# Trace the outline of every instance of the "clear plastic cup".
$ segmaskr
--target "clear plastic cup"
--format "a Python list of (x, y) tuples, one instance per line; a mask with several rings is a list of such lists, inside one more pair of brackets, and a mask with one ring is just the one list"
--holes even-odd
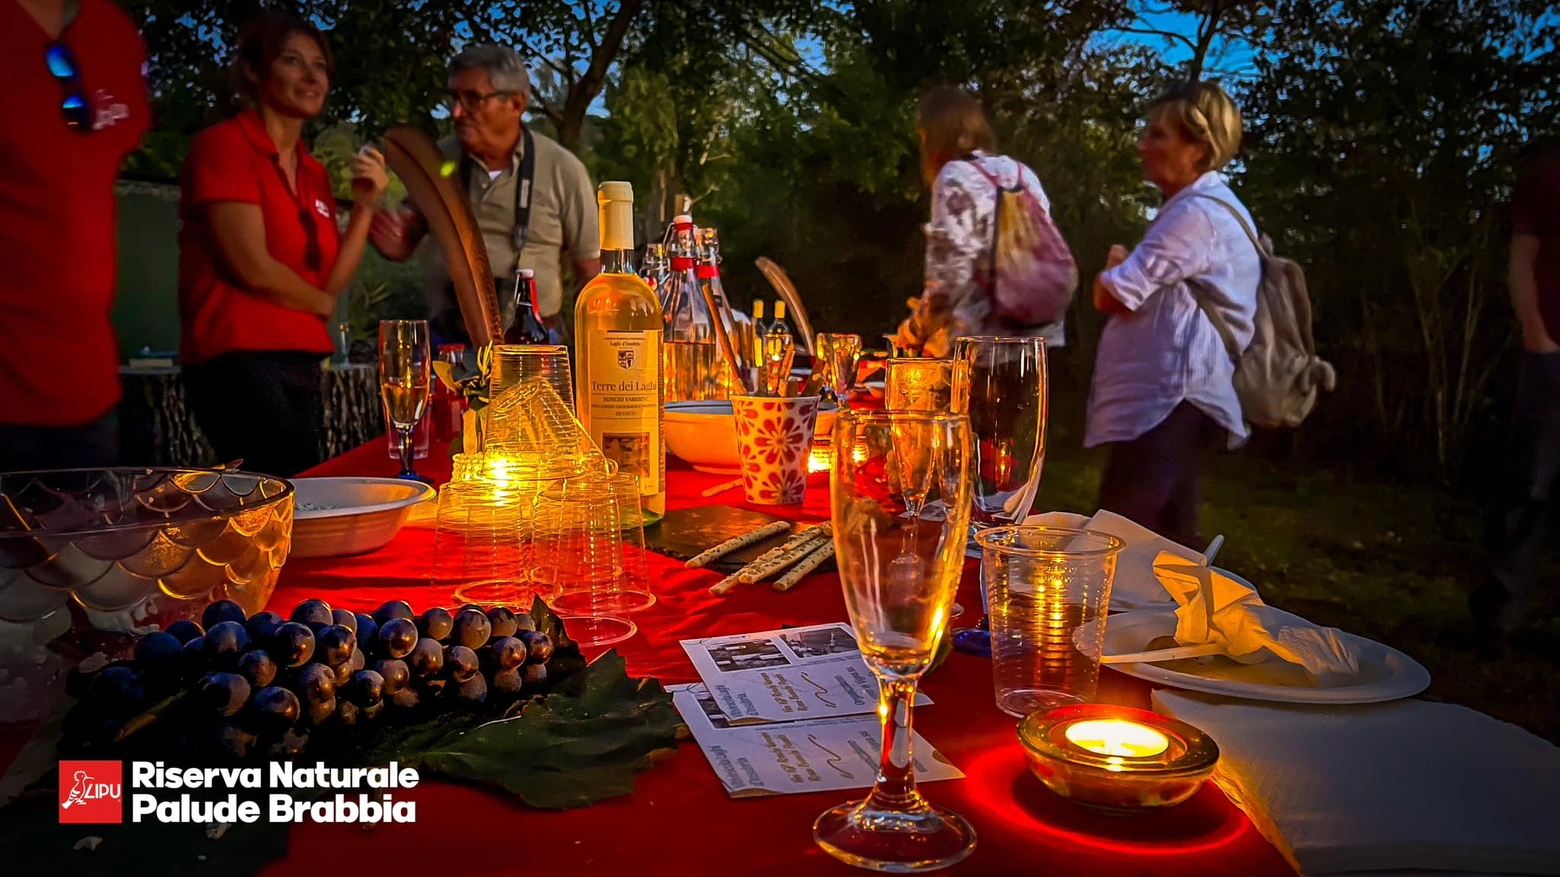
[(1061, 705), (1088, 702), (1095, 698), (1110, 593), (1118, 555), (1124, 543), (1112, 535), (1087, 530), (1030, 526), (991, 527), (974, 535), (982, 550), (996, 702), (1004, 712), (1019, 717)]
[(585, 646), (605, 646), (624, 641), (637, 633), (637, 625), (629, 620), (628, 567), (629, 555), (623, 535), (623, 508), (608, 474), (586, 474), (557, 480), (538, 492), (533, 513), (533, 548), (530, 566), (533, 581), (555, 593), (549, 604), (566, 622), (571, 637)]
[(539, 378), (547, 382), (557, 393), (570, 413), (574, 412), (573, 386), (567, 348), (561, 345), (512, 345), (501, 344), (493, 346), (489, 398), (496, 401), (505, 391), (526, 381)]

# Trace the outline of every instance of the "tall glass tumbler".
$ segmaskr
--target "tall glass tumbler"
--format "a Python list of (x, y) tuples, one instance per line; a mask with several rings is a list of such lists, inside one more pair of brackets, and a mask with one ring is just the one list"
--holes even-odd
[[(1048, 402), (1048, 378), (1044, 338), (983, 336), (957, 338), (953, 359), (964, 364), (967, 387), (966, 405), (971, 422), (975, 459), (973, 468), (974, 502), (971, 519), (974, 530), (1023, 522), (1033, 506), (1043, 470)], [(955, 630), (954, 643), (959, 650), (977, 655), (989, 655), (989, 622), (984, 616), (975, 627)]]
[(912, 710), (918, 679), (930, 665), (945, 631), (964, 560), (970, 498), (970, 443), (967, 419), (942, 413), (846, 411), (837, 416), (834, 434), (831, 482), (831, 521), (844, 597), (862, 655), (880, 683), (881, 761), (872, 791), (864, 800), (845, 803), (822, 814), (814, 823), (814, 840), (827, 852), (848, 864), (881, 871), (913, 872), (941, 868), (965, 859), (975, 846), (975, 832), (960, 815), (930, 805), (916, 789), (911, 742)]
[(988, 528), (975, 534), (982, 551), (996, 706), (1017, 718), (1057, 706), (1092, 701), (1096, 693), (1105, 626), (1117, 556), (1125, 543), (1110, 534), (1078, 529), (1018, 526)]
[(415, 480), (422, 480), (415, 470), (415, 429), (427, 406), (431, 395), (432, 356), (429, 339), (429, 328), (427, 320), (385, 320), (380, 322), (379, 345), (379, 368), (381, 392), (387, 424), (395, 431), (398, 443), (401, 469), (397, 477)]

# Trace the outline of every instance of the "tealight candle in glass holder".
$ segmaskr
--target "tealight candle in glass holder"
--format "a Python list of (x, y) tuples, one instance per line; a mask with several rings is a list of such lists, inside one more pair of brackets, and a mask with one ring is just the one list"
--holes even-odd
[(1203, 732), (1186, 723), (1145, 710), (1106, 704), (1078, 704), (1032, 713), (1018, 725), (1018, 738), (1025, 749), (1031, 772), (1051, 790), (1080, 804), (1117, 813), (1137, 812), (1179, 804), (1192, 797), (1211, 774), (1218, 760), (1218, 745)]

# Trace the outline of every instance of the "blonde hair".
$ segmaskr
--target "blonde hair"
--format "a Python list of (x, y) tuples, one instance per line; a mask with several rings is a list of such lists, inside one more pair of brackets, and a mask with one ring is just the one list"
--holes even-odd
[(921, 97), (918, 103), (918, 123), (924, 135), (921, 155), (923, 169), (929, 181), (933, 180), (943, 164), (976, 151), (995, 152), (995, 139), (983, 107), (978, 99), (955, 87), (946, 85), (933, 88)]
[(1178, 85), (1150, 105), (1148, 116), (1150, 120), (1162, 118), (1176, 123), (1188, 140), (1202, 144), (1208, 148), (1207, 157), (1199, 169), (1204, 172), (1221, 169), (1231, 161), (1239, 150), (1242, 134), (1242, 120), (1240, 112), (1234, 101), (1218, 84), (1207, 82), (1192, 82)]

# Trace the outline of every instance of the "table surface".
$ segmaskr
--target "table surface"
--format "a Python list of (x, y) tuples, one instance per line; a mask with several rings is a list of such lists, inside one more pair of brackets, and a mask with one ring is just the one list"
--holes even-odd
[[(862, 792), (825, 792), (736, 800), (729, 798), (698, 746), (689, 740), (667, 761), (639, 775), (634, 794), (563, 813), (533, 810), (493, 790), (428, 781), (416, 789), (417, 823), (367, 833), (360, 827), (305, 823), (292, 829), (289, 857), (268, 868), (268, 874), (292, 874), (344, 854), (361, 863), (392, 851), (408, 865), (427, 861), (465, 874), (510, 872), (539, 866), (560, 874), (614, 873), (767, 874), (862, 873), (832, 859), (812, 843), (811, 824), (820, 812)], [(967, 775), (964, 779), (924, 784), (927, 798), (964, 815), (977, 830), (978, 848), (953, 873), (1240, 877), (1294, 874), (1284, 859), (1212, 783), (1180, 808), (1122, 818), (1082, 810), (1045, 789), (1027, 770), (1011, 717), (996, 709), (988, 661), (956, 652), (922, 684), (934, 703), (916, 710), (914, 727)], [(659, 602), (636, 617), (640, 634), (617, 646), (632, 674), (658, 677), (666, 684), (697, 681), (697, 676), (678, 640), (848, 620), (839, 581), (833, 573), (813, 575), (784, 595), (762, 585), (739, 589), (723, 599), (707, 592), (719, 576), (652, 553), (648, 564)], [(448, 590), (430, 586), (433, 530), (407, 527), (381, 551), (355, 558), (289, 561), (269, 605), (284, 614), (304, 598), (319, 597), (338, 607), (367, 612), (389, 599), (407, 599), (417, 608), (458, 605)], [(700, 492), (730, 479), (685, 469), (670, 461), (668, 507), (745, 503), (739, 487), (706, 499)], [(381, 438), (329, 461), (307, 475), (394, 475)], [(1147, 708), (1149, 686), (1106, 668), (1100, 682), (1100, 700)], [(813, 488), (801, 506), (753, 508), (800, 520), (827, 518), (827, 489)], [(965, 606), (979, 607), (976, 563), (968, 560), (958, 600)], [(448, 477), (448, 460), (428, 459), (421, 471), (441, 481)], [(509, 856), (496, 859), (497, 839), (520, 839)]]

